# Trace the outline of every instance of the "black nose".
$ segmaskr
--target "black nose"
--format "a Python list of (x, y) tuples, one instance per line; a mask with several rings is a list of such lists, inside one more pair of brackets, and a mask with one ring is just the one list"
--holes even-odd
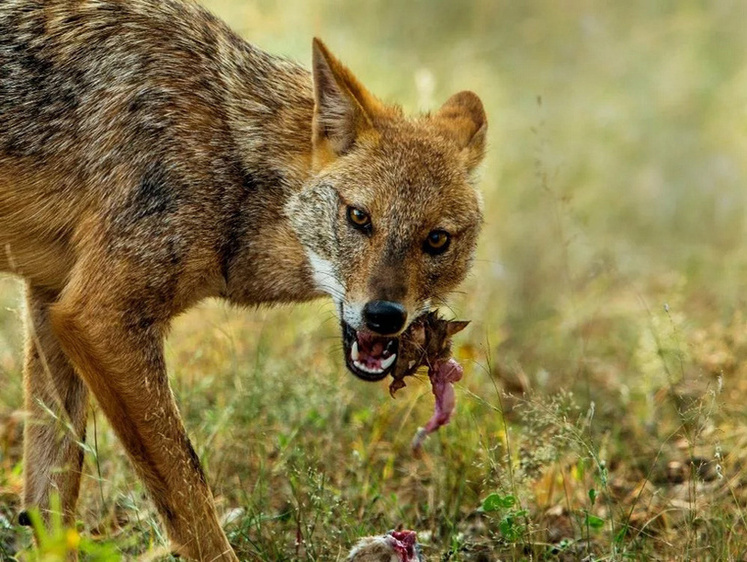
[(363, 317), (366, 327), (370, 330), (378, 334), (383, 335), (393, 334), (398, 332), (404, 327), (407, 317), (407, 313), (404, 307), (398, 303), (387, 301), (375, 300), (367, 303), (363, 310)]

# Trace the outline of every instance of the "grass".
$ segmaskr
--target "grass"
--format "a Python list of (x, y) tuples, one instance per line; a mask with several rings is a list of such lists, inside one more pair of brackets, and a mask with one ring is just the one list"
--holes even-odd
[[(466, 369), (453, 422), (427, 441), (422, 459), (411, 456), (408, 446), (415, 429), (429, 417), (432, 399), (425, 380), (414, 381), (392, 401), (384, 385), (360, 383), (343, 370), (334, 311), (327, 302), (271, 310), (237, 311), (211, 300), (178, 320), (168, 343), (169, 373), (190, 433), (207, 471), (231, 541), (242, 560), (340, 560), (358, 537), (401, 526), (417, 529), (429, 560), (740, 560), (747, 557), (746, 498), (747, 295), (747, 105), (747, 39), (742, 28), (747, 9), (743, 2), (633, 2), (602, 6), (579, 2), (372, 2), (367, 4), (294, 0), (280, 3), (216, 0), (209, 5), (245, 36), (267, 49), (308, 63), (311, 35), (318, 34), (383, 98), (401, 101), (407, 110), (432, 109), (458, 89), (473, 89), (483, 97), (490, 120), (490, 150), (482, 180), (487, 222), (473, 273), (451, 303), (456, 316), (474, 321), (457, 339), (456, 354)], [(80, 508), (80, 532), (58, 529), (46, 544), (32, 549), (27, 531), (14, 526), (21, 488), (21, 284), (3, 277), (0, 290), (0, 560), (19, 553), (30, 560), (55, 559), (57, 549), (78, 545), (87, 560), (162, 559), (166, 543), (152, 506), (100, 411), (93, 405)]]

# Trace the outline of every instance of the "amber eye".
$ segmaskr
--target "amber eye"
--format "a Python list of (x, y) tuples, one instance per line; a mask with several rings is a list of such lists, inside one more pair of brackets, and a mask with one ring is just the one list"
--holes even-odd
[(354, 207), (348, 207), (347, 212), (347, 218), (351, 225), (355, 228), (366, 232), (370, 232), (371, 226), (371, 220), (369, 214), (362, 210)]
[(424, 249), (427, 253), (434, 255), (440, 254), (444, 252), (448, 249), (450, 242), (450, 235), (446, 231), (440, 230), (431, 231), (425, 240)]

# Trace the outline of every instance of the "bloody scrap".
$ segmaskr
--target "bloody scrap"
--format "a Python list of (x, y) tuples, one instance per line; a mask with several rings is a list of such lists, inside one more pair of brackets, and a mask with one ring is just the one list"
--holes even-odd
[(468, 326), (469, 322), (445, 320), (436, 311), (428, 313), (415, 321), (400, 339), (399, 356), (389, 389), (392, 396), (400, 389), (406, 386), (405, 377), (414, 375), (422, 365), (428, 368), (428, 374), (435, 399), (435, 407), (433, 415), (424, 427), (418, 429), (412, 443), (413, 449), (418, 450), (427, 436), (448, 423), (455, 407), (455, 396), (453, 384), (462, 378), (463, 370), (457, 361), (451, 357), (451, 337)]
[(390, 531), (384, 535), (367, 537), (360, 539), (350, 552), (346, 562), (379, 562), (383, 561), (390, 562), (394, 559), (398, 562), (423, 562), (420, 546), (417, 542), (417, 536), (414, 531), (404, 530), (402, 531)]

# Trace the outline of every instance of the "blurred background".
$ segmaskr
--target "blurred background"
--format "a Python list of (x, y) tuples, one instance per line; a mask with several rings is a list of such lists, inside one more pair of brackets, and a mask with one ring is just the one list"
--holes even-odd
[[(412, 112), (433, 111), (457, 90), (472, 89), (482, 98), (489, 118), (489, 151), (482, 175), (486, 222), (473, 273), (453, 299), (451, 314), (473, 322), (457, 339), (456, 354), (468, 371), (457, 392), (458, 408), (453, 423), (427, 442), (424, 459), (412, 458), (408, 442), (433, 408), (426, 377), (413, 381), (392, 401), (385, 386), (362, 383), (344, 372), (334, 309), (325, 302), (270, 310), (238, 311), (211, 301), (177, 321), (168, 348), (173, 384), (194, 443), (206, 465), (232, 540), (242, 558), (268, 560), (329, 560), (341, 556), (358, 536), (401, 526), (417, 529), (432, 560), (492, 560), (494, 556), (638, 556), (668, 559), (739, 559), (745, 552), (743, 472), (747, 391), (745, 308), (747, 288), (747, 2), (740, 0), (632, 2), (548, 1), (271, 1), (207, 0), (203, 3), (245, 38), (266, 50), (309, 66), (311, 38), (319, 35), (375, 94)], [(81, 513), (88, 532), (132, 555), (163, 543), (153, 511), (102, 416), (97, 415), (97, 446), (88, 450)], [(0, 504), (9, 522), (17, 506), (20, 483), (19, 411), (22, 407), (22, 286), (8, 277), (0, 279)], [(23, 548), (28, 538), (16, 532), (4, 548)]]

